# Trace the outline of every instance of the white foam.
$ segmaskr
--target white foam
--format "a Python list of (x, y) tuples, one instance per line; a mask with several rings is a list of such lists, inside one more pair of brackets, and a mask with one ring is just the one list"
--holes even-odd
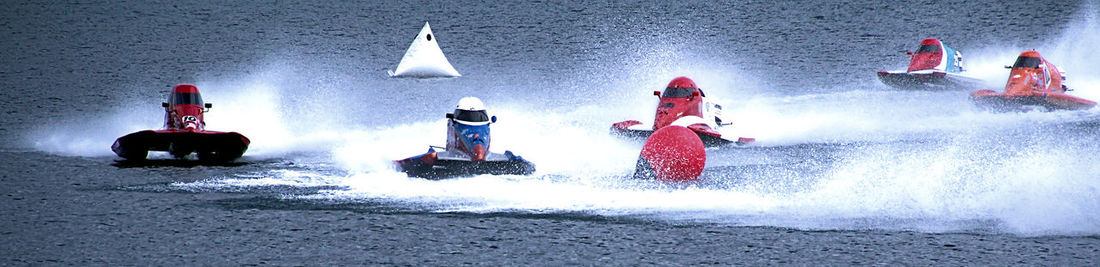
[(1038, 47), (1021, 47), (1013, 45), (995, 44), (974, 50), (968, 58), (968, 72), (990, 82), (991, 90), (1003, 90), (1009, 71), (1004, 66), (1013, 64), (1020, 53), (1029, 50), (1036, 50), (1047, 60), (1067, 74), (1066, 85), (1073, 90), (1069, 94), (1095, 101), (1100, 101), (1100, 46), (1096, 45), (1100, 40), (1100, 21), (1097, 21), (1097, 7), (1095, 3), (1086, 1), (1076, 14), (1071, 18), (1070, 22), (1060, 36), (1052, 40), (1026, 40), (1030, 43), (1039, 43)]
[[(1043, 126), (1068, 127), (1064, 122), (1095, 122), (1100, 110), (994, 114), (974, 110), (963, 92), (913, 92), (879, 91), (857, 86), (828, 93), (776, 96), (757, 89), (752, 78), (735, 75), (738, 71), (701, 64), (702, 60), (675, 60), (678, 50), (649, 52), (625, 77), (645, 77), (597, 82), (621, 97), (592, 104), (545, 109), (530, 101), (514, 103), (486, 103), (500, 122), (493, 125), (492, 151), (510, 150), (532, 161), (539, 170), (532, 176), (476, 176), (437, 181), (411, 178), (392, 169), (392, 161), (425, 152), (428, 145), (443, 145), (447, 106), (438, 107), (438, 119), (411, 121), (398, 120), (353, 123), (329, 118), (337, 107), (321, 103), (294, 101), (303, 93), (289, 90), (308, 86), (285, 84), (282, 71), (226, 81), (205, 80), (198, 83), (207, 101), (216, 103), (207, 125), (214, 130), (237, 130), (254, 139), (251, 153), (268, 154), (305, 150), (330, 152), (336, 170), (270, 170), (257, 176), (212, 178), (201, 182), (172, 184), (186, 190), (249, 188), (261, 186), (339, 187), (305, 195), (288, 195), (288, 199), (383, 200), (402, 205), (429, 206), (431, 211), (490, 212), (581, 212), (605, 215), (645, 215), (662, 219), (825, 229), (895, 228), (934, 231), (967, 230), (972, 222), (1012, 233), (1037, 234), (1100, 234), (1100, 178), (1096, 143), (1072, 135), (1058, 129), (1045, 130)], [(651, 120), (657, 99), (649, 93), (679, 75), (689, 75), (729, 112), (736, 125), (758, 139), (758, 151), (789, 151), (784, 146), (811, 143), (852, 143), (832, 161), (821, 161), (823, 173), (744, 171), (739, 179), (780, 178), (804, 182), (805, 186), (794, 188), (671, 186), (627, 179), (641, 145), (608, 137), (609, 124), (626, 119)], [(91, 135), (66, 132), (67, 128), (54, 129), (43, 149), (65, 153), (107, 153), (110, 141), (128, 131), (160, 126), (159, 107), (124, 109), (100, 126), (106, 134)], [(1095, 19), (1069, 26), (1064, 38), (1043, 54), (1070, 74), (1069, 84), (1083, 92), (1099, 85), (1089, 73), (1097, 60), (1094, 46), (1075, 40), (1096, 38)], [(1003, 70), (1024, 49), (1000, 46), (967, 54), (969, 70), (992, 69), (990, 76)], [(91, 152), (61, 144), (105, 143)], [(751, 154), (736, 150), (711, 150), (727, 158)], [(779, 175), (787, 177), (756, 177), (752, 175)], [(82, 128), (75, 121), (70, 128)]]
[[(508, 150), (535, 163), (537, 172), (541, 174), (557, 174), (568, 173), (574, 175), (583, 174), (596, 176), (618, 174), (632, 168), (639, 148), (608, 135), (609, 123), (577, 120), (584, 117), (574, 113), (556, 114), (531, 110), (514, 109), (489, 103), (489, 112), (499, 118), (497, 123), (491, 124), (490, 151), (500, 153)], [(420, 154), (425, 153), (430, 145), (441, 146), (445, 145), (446, 119), (440, 119), (435, 121), (396, 125), (386, 128), (354, 131), (345, 134), (348, 141), (334, 150), (334, 158), (337, 163), (350, 171), (367, 172), (388, 170), (393, 168), (393, 161)]]
[(271, 170), (264, 174), (248, 174), (236, 175), (232, 178), (217, 178), (185, 183), (179, 182), (169, 184), (170, 188), (180, 189), (190, 191), (218, 190), (242, 188), (267, 187), (274, 186), (313, 187), (329, 186), (339, 184), (342, 178), (338, 176), (329, 176), (316, 173), (305, 172), (290, 170)]
[[(303, 81), (286, 75), (300, 71), (279, 67), (268, 67), (265, 71), (230, 79), (211, 79), (195, 83), (206, 102), (213, 103), (213, 108), (204, 115), (207, 131), (236, 131), (250, 138), (251, 144), (245, 155), (251, 157), (271, 157), (302, 151), (326, 152), (345, 138), (347, 130), (356, 126), (340, 123), (337, 116), (330, 113), (341, 111), (339, 106), (331, 103), (335, 97), (330, 96), (312, 101), (303, 101), (315, 98), (310, 92), (302, 92), (300, 88), (316, 88), (318, 85), (302, 86)], [(39, 150), (61, 155), (84, 156), (103, 156), (114, 155), (109, 148), (115, 139), (129, 133), (149, 129), (163, 129), (163, 110), (158, 103), (165, 100), (131, 99), (122, 99), (123, 107), (110, 114), (94, 118), (76, 117), (46, 125), (36, 130), (32, 136), (45, 138), (33, 140), (33, 145)], [(139, 90), (154, 90), (153, 95), (163, 95), (165, 99), (172, 88), (143, 88)]]
[(260, 185), (336, 186), (342, 189), (322, 190), (316, 194), (287, 196), (296, 199), (319, 199), (345, 201), (381, 200), (401, 206), (425, 207), (438, 212), (578, 212), (605, 215), (641, 215), (672, 220), (827, 229), (904, 229), (924, 231), (954, 231), (978, 228), (1025, 234), (1092, 234), (1100, 232), (1100, 216), (1092, 212), (1099, 207), (1100, 180), (1094, 178), (1100, 169), (1095, 163), (1100, 159), (1088, 150), (1074, 149), (1074, 144), (1051, 146), (1045, 143), (1020, 146), (987, 139), (979, 133), (920, 146), (888, 144), (870, 145), (835, 162), (820, 177), (789, 172), (787, 179), (805, 179), (809, 185), (803, 188), (762, 188), (750, 187), (714, 188), (694, 186), (684, 188), (628, 179), (625, 175), (595, 176), (581, 170), (530, 176), (479, 176), (436, 181), (412, 178), (391, 170), (356, 171), (345, 175), (306, 175), (296, 172), (273, 172), (262, 178), (236, 178), (215, 182), (207, 181), (177, 186), (186, 187), (248, 187)]

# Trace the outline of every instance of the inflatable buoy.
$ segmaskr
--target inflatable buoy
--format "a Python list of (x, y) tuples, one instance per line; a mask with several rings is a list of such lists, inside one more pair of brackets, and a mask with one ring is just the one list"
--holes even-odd
[(641, 151), (634, 175), (635, 178), (654, 178), (658, 180), (675, 182), (684, 181), (696, 181), (705, 167), (706, 155), (703, 143), (696, 133), (684, 127), (674, 125), (661, 128), (654, 132), (646, 141)]
[(461, 76), (454, 68), (447, 59), (438, 45), (437, 38), (433, 37), (430, 25), (426, 22), (421, 31), (410, 45), (405, 54), (395, 69), (388, 74), (393, 77), (418, 77), (422, 78), (439, 77), (457, 77)]

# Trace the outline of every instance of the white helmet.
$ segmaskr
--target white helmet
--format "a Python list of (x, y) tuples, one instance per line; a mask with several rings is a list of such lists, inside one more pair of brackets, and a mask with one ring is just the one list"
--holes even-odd
[(459, 100), (456, 108), (457, 110), (476, 111), (480, 110), (484, 112), (485, 108), (483, 102), (479, 99), (475, 97), (464, 97)]
[(485, 107), (481, 100), (475, 97), (465, 97), (459, 100), (453, 115), (454, 120), (460, 123), (468, 125), (484, 125), (490, 123), (490, 118), (487, 114)]

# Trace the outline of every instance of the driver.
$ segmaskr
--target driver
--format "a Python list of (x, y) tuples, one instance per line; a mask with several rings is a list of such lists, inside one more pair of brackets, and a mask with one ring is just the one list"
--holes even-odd
[(463, 152), (475, 161), (479, 161), (484, 160), (487, 155), (490, 142), (490, 132), (488, 124), (495, 122), (495, 118), (488, 115), (484, 105), (481, 100), (475, 97), (465, 97), (460, 99), (453, 113), (446, 114), (449, 119), (448, 128), (447, 150)]

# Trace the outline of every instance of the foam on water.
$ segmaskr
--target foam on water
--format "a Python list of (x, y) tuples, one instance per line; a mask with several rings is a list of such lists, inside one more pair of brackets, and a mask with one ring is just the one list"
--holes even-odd
[(1100, 40), (1100, 23), (1099, 19), (1100, 8), (1095, 1), (1086, 1), (1080, 12), (1075, 13), (1076, 19), (1067, 26), (1064, 32), (1057, 41), (1044, 46), (1040, 52), (1047, 52), (1043, 55), (1053, 62), (1059, 69), (1067, 74), (1066, 84), (1073, 90), (1070, 94), (1095, 101), (1100, 102), (1100, 46), (1096, 45)]
[(836, 93), (772, 98), (756, 98), (726, 111), (734, 115), (734, 124), (747, 135), (756, 137), (758, 144), (768, 146), (807, 143), (839, 143), (865, 141), (880, 142), (951, 135), (970, 132), (976, 129), (1022, 126), (1042, 122), (1069, 122), (1094, 120), (1099, 113), (1094, 111), (1003, 113), (992, 113), (978, 110), (972, 106), (967, 96), (961, 92), (915, 92), (850, 91)]
[(1021, 233), (1060, 232), (1094, 233), (1100, 229), (1099, 217), (1086, 211), (1100, 207), (1100, 202), (1093, 198), (1100, 188), (1100, 182), (1095, 179), (1097, 157), (1088, 151), (1097, 149), (1095, 145), (1079, 142), (1067, 145), (1047, 142), (1024, 144), (986, 139), (985, 135), (959, 136), (937, 144), (920, 147), (883, 145), (865, 149), (840, 161), (814, 190), (801, 199), (797, 209), (817, 217), (861, 217), (907, 219), (926, 219), (956, 221), (988, 219), (998, 220), (1008, 231)]
[(1100, 41), (1100, 21), (1097, 21), (1097, 10), (1100, 10), (1093, 1), (1085, 1), (1070, 23), (1064, 29), (1058, 38), (1051, 40), (1027, 40), (1036, 46), (1024, 47), (1002, 44), (994, 44), (971, 51), (967, 51), (967, 66), (969, 72), (989, 82), (992, 90), (1001, 91), (1007, 79), (1009, 71), (1003, 66), (1012, 65), (1020, 53), (1029, 50), (1036, 50), (1046, 59), (1066, 74), (1066, 84), (1072, 90), (1069, 94), (1095, 101), (1100, 101), (1100, 53), (1100, 46), (1095, 45)]
[[(297, 150), (329, 153), (337, 171), (270, 170), (253, 177), (217, 177), (210, 180), (170, 185), (193, 190), (265, 186), (338, 187), (313, 194), (285, 196), (289, 199), (316, 199), (342, 201), (382, 200), (394, 205), (427, 206), (435, 212), (582, 212), (604, 215), (641, 215), (660, 219), (824, 229), (909, 229), (927, 231), (986, 229), (1026, 234), (1100, 234), (1099, 163), (1095, 133), (1100, 110), (994, 114), (973, 109), (965, 92), (913, 92), (889, 91), (865, 84), (837, 85), (827, 93), (784, 95), (757, 90), (761, 79), (742, 74), (734, 67), (705, 65), (707, 55), (682, 56), (682, 49), (646, 50), (626, 72), (606, 74), (592, 84), (610, 89), (605, 92), (575, 92), (574, 97), (615, 95), (568, 107), (545, 108), (538, 99), (486, 103), (499, 120), (493, 127), (492, 152), (510, 150), (536, 164), (538, 171), (532, 176), (477, 176), (436, 181), (412, 178), (394, 170), (392, 161), (426, 152), (428, 145), (444, 145), (446, 105), (436, 105), (439, 119), (382, 121), (368, 125), (333, 117), (333, 113), (358, 109), (331, 103), (343, 97), (338, 93), (356, 87), (340, 82), (313, 87), (296, 82), (293, 71), (277, 69), (242, 79), (197, 81), (205, 100), (216, 103), (207, 120), (211, 130), (237, 130), (253, 139), (248, 155), (279, 155)], [(789, 147), (807, 144), (848, 144), (851, 149), (836, 153), (820, 173), (786, 172), (784, 179), (804, 181), (807, 186), (791, 188), (724, 187), (701, 185), (674, 186), (628, 179), (641, 144), (615, 139), (607, 135), (609, 124), (626, 119), (651, 120), (656, 98), (647, 92), (660, 89), (672, 76), (689, 75), (735, 119), (734, 124), (759, 141), (756, 148), (709, 150), (710, 158), (727, 158), (767, 149), (790, 151), (795, 161), (809, 153)], [(48, 139), (36, 145), (42, 150), (60, 154), (90, 156), (109, 154), (110, 141), (128, 132), (160, 126), (160, 108), (152, 103), (121, 109), (98, 129), (86, 130), (75, 122), (46, 130)], [(1081, 96), (1100, 97), (1100, 72), (1095, 7), (1089, 6), (1061, 37), (1038, 49), (1070, 75), (1068, 83)], [(1026, 49), (995, 45), (967, 53), (969, 69), (990, 80), (1001, 81), (1008, 75), (1002, 67)], [(738, 179), (761, 179), (776, 172), (750, 171)], [(423, 105), (396, 101), (394, 105)]]
[(268, 175), (237, 175), (232, 178), (228, 178), (222, 177), (194, 182), (186, 183), (173, 183), (168, 186), (178, 189), (190, 191), (223, 190), (228, 190), (244, 188), (281, 186), (308, 187), (316, 187), (329, 186), (340, 183), (342, 177), (318, 174), (318, 173), (296, 171), (290, 170), (271, 170)]
[[(349, 162), (375, 162), (341, 175), (322, 175), (276, 170), (265, 173), (261, 178), (245, 177), (175, 185), (187, 188), (251, 187), (261, 185), (285, 185), (305, 187), (332, 186), (341, 188), (324, 190), (314, 194), (286, 196), (291, 199), (338, 201), (344, 202), (381, 201), (398, 206), (425, 207), (434, 212), (518, 212), (529, 213), (578, 212), (614, 216), (643, 216), (665, 220), (793, 227), (812, 229), (894, 229), (928, 231), (994, 230), (1022, 234), (1094, 234), (1100, 231), (1100, 216), (1092, 212), (1100, 207), (1100, 181), (1094, 176), (1099, 170), (1096, 144), (1080, 139), (1065, 143), (1054, 142), (1061, 136), (1027, 130), (1022, 134), (1034, 141), (1024, 144), (991, 138), (984, 132), (914, 145), (906, 143), (865, 144), (831, 164), (823, 175), (788, 173), (786, 179), (805, 180), (810, 185), (803, 188), (712, 187), (704, 185), (674, 186), (628, 179), (632, 157), (606, 154), (620, 159), (603, 159), (596, 170), (560, 169), (554, 165), (570, 166), (573, 162), (555, 162), (555, 157), (532, 161), (548, 165), (533, 176), (500, 176), (486, 175), (437, 181), (410, 178), (385, 166), (391, 158), (367, 153), (336, 153), (337, 160)], [(543, 147), (524, 151), (530, 155), (539, 155)], [(432, 122), (420, 126), (434, 127), (440, 124)], [(748, 172), (747, 176), (770, 174)]]
[[(338, 110), (340, 105), (326, 105), (337, 98), (332, 96), (316, 97), (309, 94), (317, 92), (301, 92), (302, 88), (310, 88), (316, 91), (324, 91), (332, 88), (302, 85), (308, 81), (293, 78), (292, 74), (299, 71), (273, 64), (263, 71), (240, 78), (203, 80), (195, 83), (206, 102), (215, 104), (205, 116), (207, 131), (237, 131), (252, 140), (246, 155), (250, 157), (272, 157), (300, 151), (330, 151), (333, 143), (343, 139), (345, 130), (354, 127), (336, 122), (332, 110)], [(122, 107), (104, 116), (93, 118), (78, 117), (44, 125), (29, 136), (46, 138), (32, 141), (34, 147), (40, 150), (61, 155), (86, 156), (101, 156), (114, 155), (109, 148), (115, 139), (129, 133), (149, 129), (158, 130), (163, 128), (163, 110), (158, 103), (165, 101), (171, 88), (163, 88), (157, 99), (124, 99)], [(163, 157), (167, 153), (153, 153), (152, 157)], [(146, 87), (134, 91), (151, 90)], [(93, 127), (87, 126), (94, 120)]]
[[(347, 174), (329, 175), (321, 179), (302, 179), (302, 174), (273, 171), (261, 178), (229, 179), (213, 184), (207, 180), (191, 187), (257, 184), (340, 187), (306, 195), (287, 196), (292, 199), (348, 201), (383, 201), (399, 206), (424, 207), (436, 212), (579, 212), (603, 215), (644, 216), (661, 219), (825, 229), (897, 229), (927, 231), (994, 230), (1025, 234), (1085, 234), (1100, 232), (1100, 218), (1086, 211), (1100, 208), (1100, 202), (1094, 198), (1100, 186), (1100, 180), (1095, 179), (1096, 145), (1081, 139), (1065, 144), (1058, 141), (1065, 133), (1060, 121), (1083, 117), (1081, 112), (1028, 113), (1011, 115), (982, 113), (939, 118), (945, 126), (935, 129), (916, 128), (917, 133), (956, 129), (951, 135), (915, 144), (899, 137), (899, 142), (859, 144), (854, 153), (839, 156), (822, 175), (794, 172), (781, 179), (805, 181), (808, 186), (796, 188), (714, 187), (704, 185), (674, 186), (628, 179), (639, 145), (608, 138), (603, 127), (596, 128), (586, 122), (571, 120), (576, 114), (548, 114), (499, 108), (495, 114), (503, 119), (494, 126), (494, 150), (510, 149), (537, 164), (539, 171), (533, 176), (479, 176), (435, 181), (412, 178), (393, 170), (392, 160), (423, 153), (427, 144), (442, 144), (445, 121), (439, 120), (357, 132), (335, 151), (332, 158)], [(750, 172), (740, 179), (775, 178), (773, 172)], [(1022, 144), (1004, 138), (1024, 138), (1032, 141)], [(740, 150), (713, 150), (709, 153), (736, 153)], [(923, 127), (936, 128), (935, 120), (928, 120)], [(983, 126), (974, 123), (989, 120), (997, 121)], [(1071, 131), (1067, 138), (1080, 137)]]
[[(640, 146), (621, 141), (608, 135), (608, 125), (594, 125), (589, 121), (573, 120), (582, 117), (575, 114), (551, 114), (543, 112), (505, 107), (496, 107), (489, 102), (490, 114), (498, 116), (498, 122), (492, 125), (492, 136), (490, 151), (500, 153), (509, 150), (535, 163), (539, 174), (564, 174), (584, 176), (595, 176), (619, 174), (628, 169), (632, 170)], [(443, 146), (445, 142), (446, 119), (433, 121), (398, 125), (393, 127), (352, 133), (359, 138), (351, 138), (334, 152), (334, 160), (350, 171), (368, 172), (392, 170), (394, 160), (425, 153), (430, 145)], [(588, 108), (577, 112), (591, 112)]]

